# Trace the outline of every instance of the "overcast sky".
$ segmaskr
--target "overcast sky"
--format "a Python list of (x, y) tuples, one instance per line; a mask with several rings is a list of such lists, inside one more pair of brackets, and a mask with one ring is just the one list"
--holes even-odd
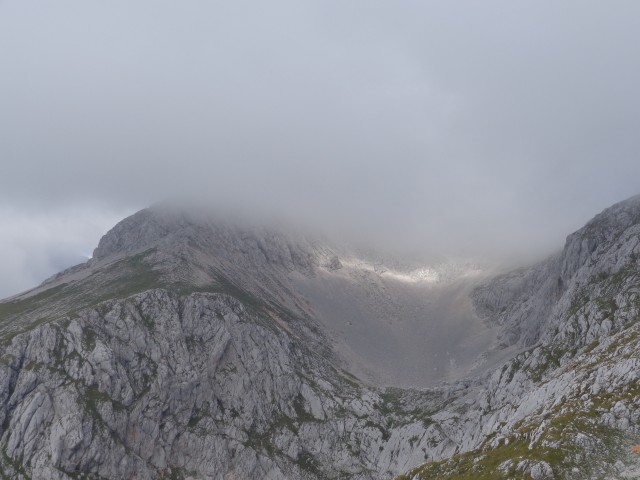
[(102, 233), (122, 217), (157, 201), (195, 194), (213, 206), (238, 205), (260, 213), (277, 212), (339, 232), (344, 225), (407, 247), (483, 256), (543, 254), (561, 246), (566, 235), (608, 205), (640, 192), (640, 1), (559, 1), (278, 1), (263, 2), (198, 0), (54, 1), (0, 0), (0, 297), (21, 291), (91, 252)]

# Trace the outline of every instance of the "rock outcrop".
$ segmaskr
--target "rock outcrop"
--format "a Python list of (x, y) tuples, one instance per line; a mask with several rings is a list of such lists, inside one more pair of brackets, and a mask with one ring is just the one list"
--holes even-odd
[(631, 446), (640, 443), (640, 391), (637, 384), (640, 362), (640, 197), (635, 197), (603, 211), (583, 228), (568, 237), (563, 251), (542, 264), (498, 277), (475, 291), (475, 300), (488, 321), (495, 321), (505, 328), (505, 341), (521, 345), (525, 349), (500, 368), (478, 380), (480, 387), (470, 410), (460, 421), (470, 433), (481, 429), (482, 435), (466, 442), (461, 438), (459, 452), (451, 458), (428, 464), (411, 472), (405, 478), (460, 478), (464, 475), (473, 475), (477, 478), (553, 478), (570, 479), (637, 478), (638, 457), (631, 453)]

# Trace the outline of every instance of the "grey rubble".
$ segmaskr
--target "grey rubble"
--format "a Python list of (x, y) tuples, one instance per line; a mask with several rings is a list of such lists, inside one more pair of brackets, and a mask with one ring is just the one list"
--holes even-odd
[[(425, 295), (447, 296), (454, 290), (470, 297), (492, 343), (478, 345), (473, 357), (459, 359), (465, 368), (442, 372), (441, 383), (418, 389), (381, 387), (357, 365), (369, 359), (360, 342), (328, 321), (309, 291), (336, 278), (355, 284), (360, 322), (372, 317), (372, 328), (385, 332), (423, 326), (400, 319), (385, 325), (388, 312), (408, 312), (394, 296), (400, 288), (385, 269), (354, 266), (354, 253), (321, 240), (262, 229), (239, 227), (201, 217), (149, 209), (124, 220), (102, 239), (90, 262), (57, 275), (34, 290), (0, 303), (0, 333), (5, 344), (0, 365), (1, 476), (20, 479), (127, 478), (289, 479), (294, 478), (390, 478), (408, 471), (407, 478), (439, 478), (432, 473), (446, 471), (449, 478), (474, 468), (487, 478), (634, 478), (639, 467), (628, 452), (630, 444), (639, 443), (638, 353), (640, 344), (638, 265), (640, 261), (640, 196), (607, 209), (570, 237), (561, 253), (538, 265), (491, 278), (479, 277), (470, 283), (455, 275), (425, 289)], [(485, 464), (494, 454), (506, 454), (496, 465)], [(513, 445), (526, 445), (509, 457)], [(494, 366), (482, 359), (503, 359)]]

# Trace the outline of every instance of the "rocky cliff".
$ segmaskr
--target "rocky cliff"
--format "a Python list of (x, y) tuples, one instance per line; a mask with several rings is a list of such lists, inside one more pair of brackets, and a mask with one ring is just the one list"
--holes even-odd
[(637, 387), (640, 299), (640, 196), (606, 210), (568, 239), (563, 251), (539, 265), (490, 278), (474, 264), (401, 265), (304, 235), (214, 220), (210, 216), (156, 208), (141, 211), (119, 224), (102, 239), (91, 261), (58, 274), (36, 289), (0, 303), (0, 336), (3, 346), (0, 362), (0, 476), (19, 479), (126, 478), (288, 479), (293, 478), (390, 478), (408, 471), (403, 478), (635, 478), (637, 466), (629, 447), (640, 442), (638, 427), (640, 392)]
[(495, 278), (475, 291), (476, 304), (488, 321), (499, 323), (504, 329), (504, 341), (522, 345), (526, 350), (478, 381), (480, 388), (470, 408), (460, 417), (468, 431), (482, 430), (482, 436), (461, 445), (459, 452), (451, 458), (427, 464), (409, 473), (405, 478), (530, 478), (605, 479), (640, 478), (637, 454), (631, 452), (633, 445), (639, 444), (640, 391), (637, 384), (640, 359), (640, 197), (635, 197), (605, 210), (580, 230), (569, 236), (562, 252), (542, 264)]

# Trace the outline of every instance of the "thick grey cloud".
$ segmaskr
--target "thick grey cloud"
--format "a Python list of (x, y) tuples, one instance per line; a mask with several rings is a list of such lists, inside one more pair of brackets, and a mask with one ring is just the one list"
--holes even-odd
[(554, 2), (296, 1), (246, 2), (142, 0), (27, 2), (14, 0), (0, 3), (0, 206), (52, 216), (66, 215), (79, 205), (95, 205), (96, 217), (107, 218), (172, 196), (199, 196), (214, 205), (237, 205), (260, 212), (278, 212), (337, 229), (346, 225), (399, 244), (474, 254), (519, 254), (545, 251), (561, 244), (564, 236), (607, 205), (639, 192), (640, 108), (638, 55), (640, 4), (633, 1), (604, 2), (578, 1)]

